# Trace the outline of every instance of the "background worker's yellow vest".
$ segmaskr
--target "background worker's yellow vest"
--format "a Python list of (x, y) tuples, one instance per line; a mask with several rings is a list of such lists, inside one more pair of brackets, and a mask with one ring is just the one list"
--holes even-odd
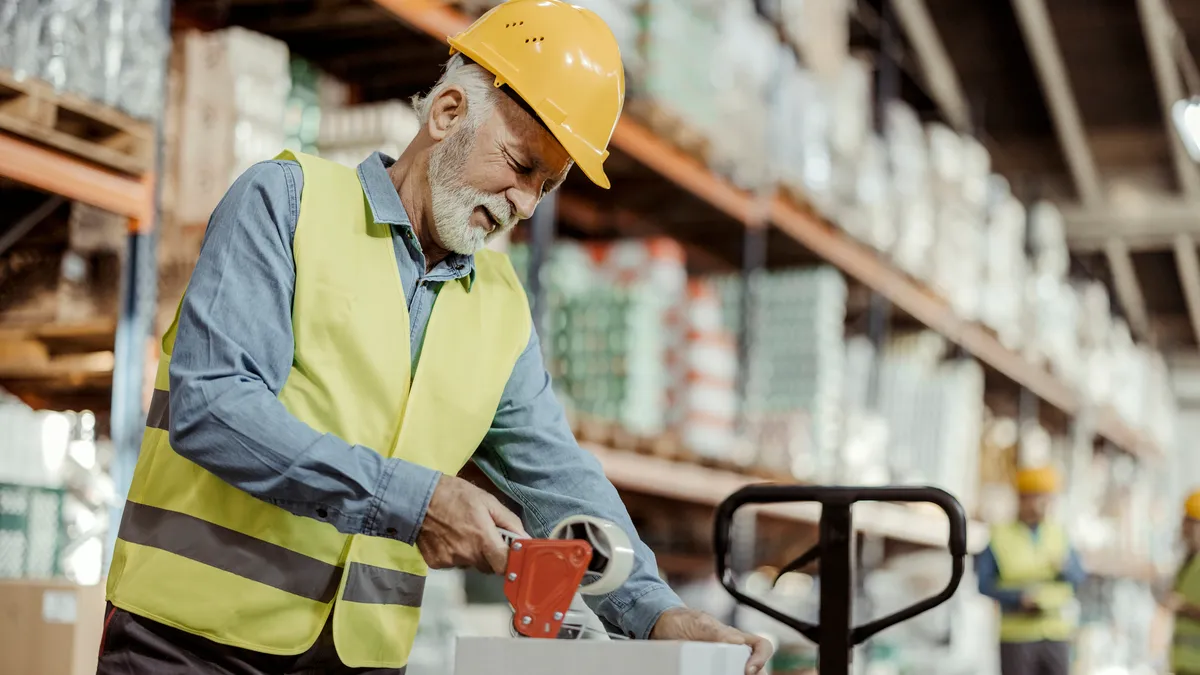
[[(1184, 675), (1200, 675), (1200, 622), (1176, 614), (1171, 655), (1171, 663), (1173, 672)], [(1189, 605), (1200, 606), (1200, 571), (1200, 555), (1193, 555), (1176, 580), (1175, 592), (1180, 594)]]
[(1031, 591), (1042, 611), (1039, 615), (1006, 612), (1001, 616), (1000, 637), (1002, 642), (1066, 641), (1072, 638), (1076, 628), (1074, 613), (1074, 590), (1071, 584), (1058, 580), (1069, 556), (1069, 546), (1065, 532), (1060, 526), (1050, 523), (1040, 524), (1036, 538), (1030, 528), (1019, 522), (993, 527), (990, 546), (998, 564), (1000, 589)]
[[(476, 276), (442, 284), (424, 338), (420, 362), (410, 387), (409, 316), (388, 225), (375, 223), (355, 170), (312, 157), (283, 153), (301, 164), (305, 181), (293, 247), (296, 272), (293, 312), (294, 362), (279, 399), (289, 412), (321, 432), (453, 475), (468, 461), (488, 430), (511, 370), (530, 339), (531, 323), (527, 299), (506, 256), (484, 250), (476, 256)], [(406, 664), (417, 627), (427, 566), (416, 548), (390, 538), (343, 535), (317, 517), (301, 517), (240, 491), (173, 451), (169, 444), (168, 371), (178, 318), (163, 339), (154, 398), (108, 578), (108, 599), (118, 607), (221, 643), (273, 654), (297, 654), (312, 646), (332, 611), (335, 644), (342, 661), (353, 667), (396, 668)]]

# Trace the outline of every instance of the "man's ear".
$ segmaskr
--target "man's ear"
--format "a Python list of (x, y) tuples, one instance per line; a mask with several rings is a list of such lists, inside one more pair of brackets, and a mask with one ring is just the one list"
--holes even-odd
[(435, 141), (442, 141), (467, 114), (467, 100), (465, 92), (461, 87), (451, 85), (440, 91), (431, 103), (427, 130), (431, 138)]

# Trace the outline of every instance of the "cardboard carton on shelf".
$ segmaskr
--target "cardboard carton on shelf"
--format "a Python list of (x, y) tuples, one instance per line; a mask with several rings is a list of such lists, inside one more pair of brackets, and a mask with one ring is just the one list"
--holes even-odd
[(27, 675), (89, 675), (95, 674), (104, 616), (104, 585), (81, 586), (62, 580), (4, 579), (0, 581), (0, 673)]

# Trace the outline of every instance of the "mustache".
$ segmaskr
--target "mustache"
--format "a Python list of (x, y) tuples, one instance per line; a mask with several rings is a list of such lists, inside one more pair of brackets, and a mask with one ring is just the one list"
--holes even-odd
[(499, 229), (506, 229), (515, 225), (518, 220), (517, 214), (507, 199), (493, 195), (487, 195), (481, 194), (480, 196), (482, 201), (479, 205), (486, 209), (499, 226)]

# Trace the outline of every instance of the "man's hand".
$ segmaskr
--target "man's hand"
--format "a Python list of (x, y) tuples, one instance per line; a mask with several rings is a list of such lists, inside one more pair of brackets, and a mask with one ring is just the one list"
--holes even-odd
[(773, 649), (768, 639), (746, 633), (725, 625), (709, 615), (694, 609), (684, 608), (674, 608), (663, 613), (651, 631), (650, 639), (712, 642), (748, 645), (753, 650), (745, 668), (745, 675), (753, 675), (761, 670), (766, 664), (771, 656)]
[(432, 497), (420, 532), (417, 538), (417, 546), (429, 567), (436, 569), (459, 567), (472, 567), (484, 573), (502, 574), (506, 567), (508, 553), (506, 543), (499, 533), (498, 527), (527, 537), (520, 519), (490, 494), (466, 481), (453, 476), (442, 475)]
[(1032, 613), (1040, 611), (1040, 607), (1031, 593), (1022, 593), (1020, 600), (1020, 606), (1023, 611)]

